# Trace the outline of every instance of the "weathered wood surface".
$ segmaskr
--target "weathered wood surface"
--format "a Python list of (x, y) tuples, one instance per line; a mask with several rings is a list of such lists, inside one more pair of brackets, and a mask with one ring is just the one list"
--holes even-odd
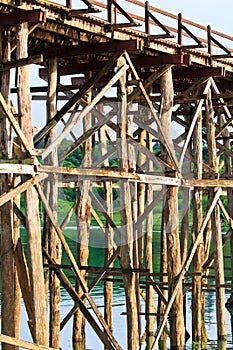
[[(47, 310), (46, 303), (47, 303), (44, 284), (44, 279), (42, 259), (41, 236), (40, 226), (41, 228), (39, 213), (38, 196), (34, 187), (29, 187), (25, 194), (25, 209), (27, 213), (26, 219), (27, 239), (29, 266), (29, 272), (31, 289), (33, 304), (33, 335), (34, 341), (46, 346), (48, 345), (48, 331)], [(18, 101), (19, 111), (21, 114), (22, 131), (26, 139), (30, 150), (33, 146), (33, 129), (30, 99), (30, 66), (24, 66), (19, 68), (18, 75)], [(17, 59), (28, 57), (28, 23), (22, 23), (17, 26), (17, 42), (16, 55)], [(27, 148), (27, 145), (22, 142), (23, 146)]]
[[(167, 246), (167, 257), (168, 279), (168, 287), (169, 285), (168, 295), (169, 301), (172, 295), (175, 285), (175, 281), (180, 272), (181, 268), (180, 242), (178, 228), (178, 186), (166, 186), (165, 198), (163, 216), (164, 214), (164, 222), (166, 234)], [(169, 321), (170, 323), (170, 335), (171, 347), (181, 347), (185, 345), (185, 330), (183, 308), (183, 299), (182, 286), (180, 285), (171, 308), (171, 313)], [(167, 142), (173, 149), (174, 154), (174, 146), (172, 146), (171, 129), (171, 113), (173, 105), (173, 89), (172, 74), (171, 70), (165, 73), (160, 79), (162, 98), (163, 103), (161, 111), (161, 124), (165, 133), (164, 137), (166, 138)], [(167, 147), (163, 144), (164, 149), (163, 153), (165, 160), (171, 162), (170, 154)]]
[[(192, 294), (192, 337), (193, 341), (199, 342), (204, 339), (204, 334), (202, 334), (203, 325), (204, 321), (203, 316), (203, 309), (205, 304), (204, 297), (202, 291), (202, 275), (197, 275), (193, 277)], [(194, 176), (195, 178), (200, 179), (202, 178), (203, 167), (202, 144), (202, 115), (201, 111), (199, 111), (193, 138), (195, 163)], [(193, 194), (193, 235), (195, 240), (201, 228), (202, 222), (203, 213), (202, 204), (202, 192), (203, 192), (201, 188), (195, 188)], [(204, 251), (204, 241), (202, 237), (197, 248), (196, 254), (194, 256), (194, 263), (193, 271), (198, 273), (202, 273), (202, 268), (205, 256)]]
[[(224, 284), (224, 269), (223, 252), (221, 231), (221, 227), (219, 207), (217, 205), (213, 211), (211, 218), (211, 225), (213, 237), (213, 245), (215, 253), (215, 278), (217, 284)], [(207, 94), (206, 101), (206, 127), (208, 150), (208, 158), (209, 164), (217, 174), (218, 172), (218, 161), (215, 138), (214, 111), (212, 103), (211, 94), (211, 89), (209, 89)], [(219, 340), (226, 340), (227, 335), (226, 324), (225, 301), (225, 291), (223, 288), (219, 289), (217, 287), (216, 292), (216, 302), (217, 324), (217, 332)], [(210, 188), (208, 193), (211, 201), (216, 192), (216, 188)]]
[[(134, 259), (133, 258), (133, 243), (134, 239), (133, 228), (131, 200), (130, 186), (128, 182), (120, 178), (120, 193), (121, 227), (121, 255), (120, 264), (123, 269), (132, 267)], [(139, 337), (138, 316), (137, 299), (135, 287), (135, 274), (127, 274), (123, 273), (123, 277), (126, 299), (127, 321), (127, 346), (129, 350), (135, 350), (139, 349)], [(129, 158), (126, 134), (128, 129), (127, 110), (127, 101), (126, 78), (125, 74), (121, 76), (119, 81), (118, 92), (120, 102), (118, 114), (117, 151), (118, 149), (119, 168), (123, 171), (128, 171), (129, 167)], [(118, 60), (119, 72), (125, 65), (125, 59), (123, 58)]]
[(36, 343), (32, 343), (12, 337), (4, 335), (5, 334), (0, 334), (0, 342), (4, 344), (10, 344), (17, 347), (20, 347), (31, 350), (57, 350), (59, 349), (49, 347)]
[(54, 217), (53, 213), (45, 196), (40, 186), (36, 184), (36, 188), (43, 203), (45, 209), (56, 231), (58, 236), (61, 241), (63, 248), (72, 265), (73, 271), (77, 280), (82, 288), (83, 292), (83, 293), (90, 304), (92, 308), (100, 323), (104, 329), (108, 336), (112, 341), (112, 342), (116, 344), (116, 348), (120, 349), (120, 348), (117, 343), (109, 329), (103, 317), (99, 311), (97, 307), (89, 293), (87, 288), (86, 283), (80, 272), (80, 270), (74, 257), (65, 239), (61, 230), (57, 224), (56, 220)]
[[(1, 223), (1, 255), (2, 269), (1, 273), (2, 283), (1, 307), (2, 323), (2, 331), (9, 336), (19, 336), (20, 318), (20, 302), (19, 289), (17, 275), (14, 263), (14, 244), (17, 239), (16, 235), (19, 233), (14, 228), (13, 200), (5, 202), (1, 207), (0, 217)], [(8, 119), (2, 118), (1, 117), (0, 124), (1, 157), (8, 158), (8, 159), (12, 157), (12, 129)], [(4, 102), (4, 106), (7, 113), (10, 109), (10, 72), (9, 70), (2, 73), (1, 78), (1, 91), (0, 95)], [(10, 51), (9, 32), (1, 30), (0, 33), (1, 47), (0, 54), (3, 62), (7, 62), (11, 59)], [(12, 175), (8, 174), (3, 174), (1, 177), (0, 188), (1, 194), (7, 193), (14, 180)], [(5, 350), (9, 350), (18, 349), (18, 348), (8, 344), (3, 344), (2, 348)]]
[[(50, 346), (56, 348), (60, 348), (60, 282), (54, 272), (55, 271), (50, 271), (49, 281), (50, 299), (49, 309), (50, 321)], [(55, 116), (57, 109), (57, 83), (58, 79), (57, 68), (57, 57), (49, 58), (49, 73), (47, 97), (47, 120), (48, 122)], [(45, 220), (44, 229), (45, 236), (48, 240), (47, 244), (48, 246), (48, 250), (51, 256), (58, 264), (61, 263), (62, 252), (61, 243), (58, 237), (55, 229), (45, 213), (44, 220)], [(47, 194), (47, 198), (49, 198), (49, 202), (55, 216), (57, 216), (58, 208), (58, 175), (55, 173), (49, 175), (48, 179), (45, 180), (45, 185)], [(56, 146), (45, 160), (45, 164), (56, 166), (58, 166), (58, 152)], [(56, 136), (56, 131), (54, 127), (47, 135), (46, 140), (46, 147), (53, 142)]]
[(204, 231), (213, 211), (221, 194), (222, 190), (223, 189), (219, 188), (215, 195), (210, 207), (202, 223), (201, 229), (196, 237), (196, 239), (189, 251), (188, 257), (179, 274), (179, 276), (176, 282), (175, 289), (174, 287), (172, 295), (170, 298), (161, 322), (160, 323), (155, 333), (155, 339), (153, 345), (151, 349), (155, 349), (156, 345), (157, 345), (163, 330), (165, 326), (166, 322), (168, 316), (177, 293), (179, 291), (180, 285), (192, 261), (197, 248), (203, 236)]

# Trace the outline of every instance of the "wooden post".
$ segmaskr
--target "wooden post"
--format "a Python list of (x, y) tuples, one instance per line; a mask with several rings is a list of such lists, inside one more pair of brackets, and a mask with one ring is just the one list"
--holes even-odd
[[(144, 232), (140, 230), (140, 226), (143, 230), (143, 225), (138, 225), (139, 227), (137, 227), (134, 225), (137, 221), (138, 215), (138, 188), (137, 183), (133, 182), (134, 183), (130, 183), (130, 196), (132, 212), (132, 219), (134, 227), (133, 234), (133, 264), (134, 268), (139, 269), (142, 263), (143, 247), (140, 243), (142, 239)], [(138, 316), (138, 323), (139, 335), (141, 328), (140, 317), (139, 313), (140, 311), (140, 276), (138, 272), (135, 275), (135, 290), (137, 302)], [(129, 161), (128, 165), (131, 172), (136, 172), (136, 156), (134, 146), (129, 143), (128, 146), (128, 151)], [(133, 137), (133, 115), (127, 115), (127, 135)], [(131, 105), (128, 102), (128, 109), (130, 110)], [(128, 86), (127, 92), (129, 95), (130, 90)], [(143, 205), (144, 207), (144, 202)]]
[[(56, 348), (60, 348), (60, 282), (53, 270), (50, 273), (50, 279), (49, 283), (50, 291), (50, 342), (49, 346)], [(57, 58), (55, 57), (49, 59), (49, 75), (48, 80), (47, 103), (47, 123), (51, 120), (57, 111), (56, 105), (57, 101)], [(47, 220), (48, 227), (49, 253), (51, 257), (55, 260), (57, 264), (61, 263), (62, 252), (61, 249), (61, 243), (53, 226), (50, 220)], [(47, 184), (47, 193), (49, 200), (50, 206), (56, 218), (57, 218), (57, 193), (58, 181), (57, 174), (50, 174)], [(56, 166), (58, 166), (58, 162), (57, 147), (55, 147), (45, 160), (45, 164)], [(46, 140), (46, 146), (52, 143), (56, 136), (55, 128), (48, 133)]]
[[(169, 298), (172, 294), (173, 288), (174, 288), (176, 279), (181, 270), (180, 244), (178, 222), (178, 187), (174, 186), (167, 186), (166, 193), (166, 201), (164, 209), (164, 221), (166, 229), (168, 262), (168, 278)], [(166, 141), (171, 147), (172, 143), (171, 134), (171, 118), (173, 103), (173, 91), (172, 72), (170, 68), (160, 79), (160, 88), (162, 97), (161, 122), (165, 135)], [(185, 330), (183, 310), (183, 301), (182, 286), (181, 284), (173, 304), (170, 315), (170, 333), (171, 347), (174, 348), (185, 346)], [(166, 161), (169, 161), (168, 156)]]
[[(182, 265), (186, 260), (188, 252), (189, 227), (190, 211), (190, 188), (183, 188), (182, 191), (182, 211), (181, 232), (181, 249)], [(188, 149), (187, 147), (188, 156), (184, 158), (183, 165), (183, 171), (184, 177), (189, 177), (191, 172), (191, 161), (189, 157), (191, 153), (191, 145), (189, 145)], [(186, 115), (185, 120), (189, 125), (190, 121), (190, 117)], [(188, 107), (188, 111), (190, 111), (190, 107)]]
[[(161, 233), (160, 244), (160, 254), (161, 258), (160, 263), (160, 282), (162, 283), (162, 287), (161, 289), (163, 293), (164, 297), (167, 297), (167, 292), (165, 288), (163, 288), (163, 285), (168, 283), (167, 271), (168, 267), (168, 262), (167, 243), (166, 224), (165, 219), (165, 215), (164, 215), (167, 209), (166, 200), (166, 186), (163, 186), (163, 190), (162, 211)], [(158, 298), (158, 312), (159, 316), (157, 317), (157, 324), (159, 325), (161, 322), (162, 317), (159, 315), (163, 315), (167, 306), (164, 303), (161, 298)], [(167, 349), (167, 333), (163, 332), (159, 341), (159, 346), (160, 350), (164, 349), (165, 350)]]
[[(153, 333), (154, 335), (155, 317), (153, 314), (155, 309), (154, 300), (154, 290), (153, 286), (149, 284), (146, 289), (146, 318), (147, 316), (146, 322), (147, 342), (147, 346), (150, 350), (154, 340)], [(146, 259), (146, 269), (148, 269), (150, 274), (154, 273), (153, 272), (153, 210), (147, 215), (146, 224), (146, 249), (145, 253)], [(146, 184), (146, 208), (153, 202), (153, 188), (152, 184)], [(153, 148), (152, 135), (147, 132), (146, 143), (147, 147), (153, 154)], [(148, 172), (153, 171), (153, 162), (148, 159)], [(146, 280), (149, 282), (149, 279)]]
[[(224, 172), (226, 177), (231, 177), (232, 175), (232, 158), (229, 154), (225, 153), (224, 156)], [(233, 189), (231, 188), (227, 188), (227, 202), (228, 212), (231, 218), (233, 218)], [(231, 150), (231, 143), (229, 138), (230, 134), (227, 128), (223, 131), (224, 141), (224, 145), (227, 149)], [(233, 236), (232, 233), (230, 238), (231, 256), (231, 271), (232, 284), (233, 282)], [(228, 299), (226, 304), (231, 310), (233, 303), (233, 291), (232, 291), (229, 298)], [(225, 124), (226, 120), (225, 116), (221, 114), (220, 118), (220, 122), (221, 122), (220, 126)], [(233, 333), (232, 331), (232, 335), (233, 337)]]
[[(215, 253), (215, 277), (217, 286), (224, 284), (224, 271), (223, 252), (221, 232), (221, 228), (219, 207), (217, 205), (212, 212), (211, 219), (211, 223), (213, 238), (213, 246)], [(217, 175), (218, 173), (218, 161), (216, 145), (215, 136), (214, 113), (211, 97), (211, 89), (207, 92), (206, 101), (206, 130), (208, 150), (209, 165), (210, 165)], [(217, 287), (216, 290), (216, 302), (217, 324), (217, 334), (219, 340), (225, 340), (227, 335), (226, 326), (225, 303), (225, 289)], [(213, 188), (209, 188), (209, 195), (212, 200), (216, 191), (217, 190)]]
[[(19, 337), (20, 329), (20, 294), (17, 275), (14, 263), (14, 245), (17, 240), (19, 232), (17, 229), (14, 229), (15, 217), (13, 213), (13, 200), (11, 200), (1, 207), (1, 260), (2, 266), (1, 270), (2, 286), (1, 306), (2, 324), (2, 332), (7, 335), (14, 337)], [(5, 159), (12, 158), (12, 129), (7, 118), (2, 116), (0, 119), (0, 136), (1, 146), (0, 155), (1, 159)], [(2, 72), (1, 80), (1, 92), (6, 102), (9, 109), (10, 109), (10, 70)], [(7, 31), (5, 32), (1, 30), (1, 53), (2, 61), (5, 62), (10, 61), (10, 33)], [(14, 182), (13, 176), (8, 174), (4, 175), (1, 175), (1, 184), (0, 189), (1, 193), (6, 193)], [(18, 347), (4, 343), (1, 349), (8, 350), (18, 349)]]
[[(224, 158), (224, 172), (226, 177), (231, 177), (232, 175), (232, 157), (228, 154), (225, 151)], [(227, 202), (228, 212), (231, 218), (233, 217), (233, 189), (231, 188), (227, 188)], [(233, 340), (233, 311), (232, 307), (233, 303), (233, 291), (231, 291), (231, 293), (226, 303), (226, 307), (230, 314), (231, 320), (231, 334)], [(222, 133), (224, 137), (223, 142), (225, 147), (230, 150), (231, 148), (231, 144), (229, 136), (230, 136), (230, 133), (227, 128)], [(231, 280), (233, 284), (233, 241), (232, 228), (231, 230), (230, 242), (231, 260)], [(220, 118), (220, 126), (224, 125), (226, 121), (225, 115), (221, 115)]]
[[(84, 180), (80, 181), (79, 194), (79, 198), (76, 210), (76, 214), (78, 233), (77, 253), (78, 265), (83, 266), (88, 266), (89, 246), (90, 225), (91, 215), (91, 200), (89, 195), (89, 191), (91, 188), (91, 180)], [(82, 313), (79, 309), (74, 315), (73, 332), (73, 346), (74, 350), (85, 350), (86, 347), (85, 342), (85, 320)], [(82, 167), (91, 167), (92, 161), (92, 139), (90, 136), (85, 142), (83, 149), (83, 158)], [(84, 132), (91, 128), (92, 124), (92, 114), (88, 113), (85, 117), (83, 121), (83, 130)], [(91, 90), (86, 94), (86, 102), (90, 104), (92, 95)], [(78, 284), (77, 288), (77, 292), (80, 297), (83, 293), (83, 289)], [(86, 271), (82, 269), (81, 274), (85, 280), (86, 275)]]
[[(192, 341), (198, 342), (202, 340), (202, 326), (204, 321), (203, 318), (203, 302), (202, 298), (203, 294), (202, 289), (202, 276), (201, 276), (203, 261), (204, 263), (204, 241), (202, 237), (194, 257), (193, 267), (193, 271), (198, 274), (193, 276), (192, 287)], [(202, 145), (202, 113), (199, 113), (198, 119), (196, 123), (196, 127), (194, 131), (193, 143), (194, 155), (194, 162), (195, 166), (194, 171), (194, 177), (198, 179), (202, 179), (203, 166)], [(193, 195), (193, 233), (194, 241), (197, 236), (201, 228), (203, 215), (202, 210), (202, 188), (194, 188)]]
[[(31, 289), (33, 304), (33, 327), (34, 341), (40, 344), (47, 346), (48, 342), (48, 329), (47, 312), (44, 280), (42, 259), (41, 238), (38, 196), (34, 187), (30, 187), (25, 194), (25, 204), (26, 218), (27, 238), (28, 250), (29, 268)], [(29, 144), (33, 149), (33, 130), (30, 101), (30, 66), (24, 66), (19, 68), (18, 97), (18, 104), (19, 112), (21, 115), (21, 126), (25, 136)], [(28, 33), (28, 23), (23, 23), (18, 25), (17, 30), (17, 46), (16, 53), (17, 59), (19, 59), (27, 57)]]
[[(133, 231), (132, 212), (131, 203), (130, 186), (128, 181), (121, 179), (123, 180), (119, 180), (120, 190), (121, 221), (121, 256), (120, 261), (122, 269), (129, 269), (133, 267), (133, 240), (134, 236)], [(135, 288), (135, 276), (133, 272), (123, 273), (123, 277), (126, 299), (127, 321), (127, 336), (128, 350), (139, 350), (139, 336), (138, 319), (137, 298)], [(125, 73), (119, 80), (118, 94), (120, 103), (118, 113), (118, 125), (117, 142), (119, 165), (119, 170), (124, 171), (129, 171), (128, 156), (128, 151), (126, 135), (127, 135), (127, 100), (126, 77)], [(118, 60), (118, 67), (124, 65), (126, 59), (122, 58)]]
[[(104, 286), (104, 314), (106, 322), (110, 330), (113, 331), (112, 307), (113, 290), (112, 281), (105, 281)], [(105, 262), (109, 261), (113, 253), (113, 236), (114, 232), (113, 229), (106, 219), (105, 238)], [(112, 182), (108, 181), (104, 181), (104, 194), (106, 205), (106, 212), (109, 217), (113, 220), (113, 193)], [(102, 157), (108, 152), (106, 136), (106, 127), (102, 127), (99, 131), (100, 151)], [(108, 167), (110, 162), (106, 159), (103, 163), (104, 166)], [(102, 105), (100, 105), (101, 109), (100, 111), (103, 113)]]

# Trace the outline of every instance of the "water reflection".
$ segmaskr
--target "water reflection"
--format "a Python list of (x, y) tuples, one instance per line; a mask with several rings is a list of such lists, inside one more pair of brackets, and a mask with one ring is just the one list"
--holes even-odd
[[(227, 319), (227, 325), (228, 337), (227, 342), (222, 341), (220, 342), (217, 341), (217, 335), (215, 301), (215, 294), (213, 291), (206, 294), (206, 310), (205, 314), (206, 328), (209, 339), (206, 344), (200, 343), (192, 343), (191, 337), (187, 342), (186, 347), (187, 350), (212, 349), (228, 350), (233, 348), (231, 326), (232, 328), (230, 312), (226, 311)], [(124, 350), (127, 350), (127, 336), (126, 332), (127, 328), (125, 314), (126, 310), (124, 292), (122, 283), (114, 283), (113, 304), (113, 315), (114, 335), (117, 340)], [(65, 326), (61, 332), (61, 348), (64, 350), (72, 350), (72, 318)], [(87, 322), (87, 349), (94, 350), (100, 350), (105, 348), (101, 342)], [(100, 248), (90, 247), (90, 266), (103, 266), (104, 262), (104, 249)], [(74, 303), (66, 291), (61, 287), (61, 321), (72, 308)], [(103, 293), (103, 282), (100, 282), (93, 290), (91, 294), (102, 315), (104, 302)], [(26, 340), (31, 341), (30, 334), (27, 325), (27, 315), (23, 306), (22, 316), (21, 338)], [(187, 330), (191, 335), (191, 292), (188, 292), (186, 300), (187, 320)], [(159, 246), (158, 241), (153, 241), (154, 255), (154, 271), (159, 272)], [(68, 234), (67, 238), (69, 245), (76, 257), (76, 242), (73, 235), (75, 230)], [(145, 330), (145, 316), (141, 316), (141, 338)], [(141, 346), (141, 350), (148, 349), (145, 340)], [(62, 264), (68, 264), (69, 262), (64, 254)], [(144, 302), (141, 298), (141, 303), (142, 307), (141, 312), (144, 313)], [(169, 349), (169, 337), (168, 342), (163, 349)], [(115, 267), (119, 267), (119, 263), (117, 260), (114, 264)], [(157, 305), (157, 297), (154, 304)], [(155, 235), (157, 240), (159, 235)], [(227, 293), (226, 300), (229, 296)]]

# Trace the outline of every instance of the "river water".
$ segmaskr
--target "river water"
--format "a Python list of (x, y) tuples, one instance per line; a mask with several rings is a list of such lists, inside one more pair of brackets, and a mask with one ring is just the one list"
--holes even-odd
[[(209, 338), (206, 349), (233, 349), (230, 314), (226, 309), (228, 339), (227, 342), (219, 345), (217, 341), (215, 302), (215, 291), (207, 292), (205, 320), (206, 320), (206, 328)], [(114, 335), (117, 340), (124, 350), (127, 350), (127, 336), (126, 332), (127, 328), (125, 314), (126, 310), (124, 292), (122, 284), (118, 283), (114, 284), (113, 307), (113, 315)], [(90, 249), (90, 266), (103, 266), (104, 260), (104, 250), (101, 246), (101, 242), (95, 240), (101, 236), (96, 228), (91, 231), (94, 235)], [(72, 350), (72, 318), (65, 326), (61, 332), (61, 350)], [(105, 348), (101, 342), (87, 322), (86, 332), (87, 336), (87, 350), (100, 350)], [(62, 287), (61, 292), (61, 321), (73, 306), (73, 301), (66, 291)], [(101, 281), (93, 290), (91, 294), (96, 304), (99, 308), (102, 313), (104, 301), (103, 296), (103, 283)], [(22, 316), (21, 339), (31, 341), (31, 337), (27, 325), (27, 316), (22, 301)], [(154, 271), (158, 273), (159, 265), (159, 236), (155, 233), (155, 241), (153, 242), (154, 258)], [(74, 237), (75, 228), (70, 227), (65, 233), (67, 241), (75, 256), (76, 254), (76, 243)], [(186, 295), (187, 322), (186, 327), (191, 335), (191, 290)], [(145, 316), (141, 316), (141, 337), (145, 329)], [(187, 349), (192, 349), (191, 336), (187, 343)], [(141, 312), (144, 313), (144, 301), (141, 299)], [(225, 247), (225, 254), (229, 254), (229, 247)], [(68, 263), (68, 260), (63, 255), (63, 263)], [(144, 342), (141, 346), (142, 350), (146, 348), (146, 344)], [(23, 239), (25, 247), (26, 249), (26, 240)], [(226, 301), (230, 294), (226, 294)], [(155, 305), (157, 305), (157, 299), (155, 299)], [(116, 267), (120, 264), (116, 262)], [(22, 236), (25, 235), (23, 231)]]

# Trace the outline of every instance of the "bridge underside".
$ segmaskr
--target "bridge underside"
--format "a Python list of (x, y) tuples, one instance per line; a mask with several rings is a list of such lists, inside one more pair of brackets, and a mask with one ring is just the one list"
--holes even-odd
[[(225, 308), (227, 281), (224, 270), (224, 244), (232, 246), (233, 187), (232, 158), (233, 63), (230, 58), (232, 51), (214, 38), (208, 27), (208, 40), (198, 38), (186, 27), (192, 23), (178, 16), (178, 44), (174, 41), (171, 31), (155, 18), (155, 11), (146, 4), (145, 33), (135, 28), (136, 20), (114, 1), (109, 1), (107, 6), (101, 3), (84, 1), (84, 8), (75, 9), (46, 1), (0, 1), (1, 63), (0, 125), (1, 231), (2, 299), (2, 332), (0, 340), (4, 349), (15, 349), (20, 346), (30, 349), (60, 348), (60, 332), (73, 317), (73, 349), (86, 349), (85, 321), (89, 322), (106, 349), (122, 349), (119, 339), (115, 339), (112, 312), (113, 289), (115, 284), (123, 284), (126, 301), (127, 333), (127, 349), (138, 350), (142, 339), (147, 342), (147, 349), (154, 349), (160, 340), (165, 342), (169, 333), (172, 348), (185, 347), (185, 293), (192, 293), (192, 341), (208, 341), (204, 325), (205, 296), (209, 287), (216, 287), (217, 338), (225, 341), (227, 336)], [(33, 344), (20, 340), (20, 304), (21, 294), (25, 303)], [(60, 315), (60, 288), (61, 284), (75, 304), (63, 321)], [(104, 315), (97, 307), (91, 293), (98, 283), (104, 285)], [(68, 243), (65, 231), (70, 222), (77, 225), (75, 254)], [(93, 247), (103, 252), (102, 265), (90, 263), (90, 251)], [(148, 27), (152, 20), (165, 34), (150, 34)], [(108, 10), (108, 21), (96, 16), (99, 6)], [(126, 17), (127, 23), (115, 21), (117, 13)], [(228, 261), (230, 280), (233, 274), (233, 263)], [(146, 320), (145, 330), (140, 327), (141, 317)], [(182, 33), (192, 42), (183, 44)], [(100, 230), (93, 238), (92, 225)], [(23, 243), (22, 225), (27, 233)], [(226, 233), (222, 239), (223, 220)], [(130, 1), (139, 6), (145, 5), (137, 1)], [(229, 306), (233, 299), (230, 288)], [(217, 46), (223, 53), (214, 52)], [(202, 43), (207, 43), (207, 53)], [(140, 312), (145, 304), (145, 313)]]

